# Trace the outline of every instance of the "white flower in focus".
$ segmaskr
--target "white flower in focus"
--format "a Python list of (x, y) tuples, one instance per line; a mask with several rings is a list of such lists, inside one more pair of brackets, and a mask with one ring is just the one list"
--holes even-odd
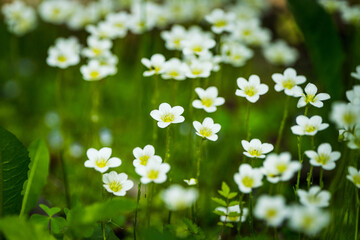
[(232, 25), (235, 19), (235, 14), (231, 12), (227, 13), (226, 13), (221, 9), (214, 9), (211, 13), (205, 16), (205, 20), (211, 24), (212, 24), (211, 30), (215, 33), (219, 34), (225, 31), (230, 31), (232, 28), (231, 24)]
[(88, 47), (83, 49), (82, 54), (87, 57), (90, 58), (95, 58), (100, 57), (103, 55), (104, 55), (109, 52), (112, 46), (112, 42), (111, 41), (107, 39), (103, 39), (101, 40), (98, 38), (94, 36), (89, 36), (87, 39), (87, 41)]
[(216, 141), (218, 138), (217, 134), (220, 130), (221, 129), (221, 125), (216, 123), (214, 125), (214, 122), (212, 118), (208, 117), (206, 117), (203, 121), (202, 123), (195, 121), (194, 120), (193, 125), (196, 131), (196, 134), (201, 137), (204, 138), (208, 139), (212, 141)]
[(348, 168), (348, 172), (349, 174), (345, 177), (349, 180), (354, 183), (357, 188), (360, 188), (360, 170), (358, 170), (354, 167), (350, 166)]
[(295, 69), (291, 68), (287, 68), (284, 72), (283, 74), (277, 73), (273, 74), (272, 77), (273, 80), (276, 84), (274, 88), (278, 92), (285, 90), (284, 91), (286, 95), (296, 97), (301, 96), (302, 92), (302, 90), (298, 85), (302, 84), (302, 83), (306, 82), (306, 80), (305, 76), (299, 75), (297, 75), (297, 73)]
[(360, 80), (360, 66), (359, 64), (356, 68), (356, 72), (352, 72), (351, 75), (353, 78)]
[(291, 127), (291, 132), (292, 130), (293, 134), (302, 136), (303, 135), (308, 135), (313, 136), (319, 131), (326, 129), (326, 128), (330, 125), (326, 123), (322, 123), (322, 119), (321, 117), (316, 115), (309, 118), (303, 115), (301, 115), (296, 118), (296, 121), (297, 125)]
[(144, 58), (141, 59), (142, 64), (149, 69), (143, 73), (143, 76), (148, 77), (146, 76), (151, 76), (155, 74), (159, 74), (163, 73), (164, 69), (165, 61), (165, 57), (161, 54), (154, 54), (150, 59)]
[[(249, 211), (248, 212), (248, 208), (243, 207), (242, 209), (242, 213), (241, 213), (239, 205), (235, 205), (227, 208), (223, 207), (218, 207), (215, 209), (224, 213), (228, 216), (220, 216), (220, 221), (223, 222), (239, 222), (240, 220), (240, 216), (241, 214), (241, 222), (245, 222), (246, 219)], [(239, 216), (229, 216), (232, 213), (238, 213), (239, 215)]]
[(289, 152), (285, 152), (278, 154), (272, 153), (267, 156), (263, 164), (262, 172), (266, 175), (268, 181), (272, 183), (277, 183), (280, 181), (287, 181), (291, 179), (297, 171), (301, 169), (301, 163), (297, 161), (291, 161), (291, 154)]
[(301, 96), (297, 104), (297, 107), (300, 108), (305, 106), (308, 104), (310, 104), (314, 106), (315, 107), (319, 108), (323, 107), (323, 103), (322, 101), (330, 99), (330, 95), (326, 93), (320, 93), (316, 94), (317, 92), (317, 88), (314, 84), (310, 83), (308, 83), (304, 89), (305, 93), (304, 94), (301, 89), (301, 93), (302, 91)]
[(318, 208), (312, 207), (296, 206), (292, 206), (289, 215), (289, 226), (296, 231), (302, 232), (308, 235), (312, 236), (318, 234), (321, 230), (327, 226), (330, 220), (330, 214), (327, 212)]
[(339, 129), (351, 130), (360, 120), (360, 107), (353, 104), (349, 104), (344, 102), (336, 102), (332, 104), (332, 109), (330, 115), (330, 119), (336, 124)]
[(103, 175), (103, 179), (104, 187), (109, 193), (112, 193), (117, 196), (125, 196), (127, 191), (131, 189), (134, 185), (133, 181), (129, 180), (127, 174), (123, 173), (118, 174), (114, 171), (110, 171), (112, 172)]
[(180, 123), (182, 122), (186, 119), (181, 115), (184, 111), (183, 107), (179, 106), (172, 107), (167, 103), (163, 103), (159, 105), (159, 110), (152, 110), (150, 113), (151, 117), (157, 121), (158, 121), (157, 125), (161, 128), (164, 128), (168, 126), (172, 123)]
[(279, 40), (274, 43), (268, 45), (264, 47), (263, 53), (266, 59), (271, 63), (275, 65), (289, 66), (293, 64), (298, 59), (298, 55), (299, 55), (296, 49), (289, 46), (284, 41), (280, 40)]
[(274, 196), (263, 195), (258, 198), (258, 199), (254, 209), (254, 214), (256, 218), (261, 219), (266, 221), (267, 225), (274, 227), (279, 227), (288, 215), (289, 212), (286, 206), (285, 198), (284, 197), (280, 195)]
[(176, 58), (171, 58), (170, 60), (166, 61), (163, 67), (163, 72), (161, 76), (164, 79), (185, 80), (186, 76), (186, 73), (189, 71), (188, 68), (187, 64)]
[(91, 81), (101, 80), (102, 79), (109, 75), (111, 72), (112, 74), (112, 69), (107, 66), (101, 65), (100, 61), (93, 59), (95, 60), (88, 61), (90, 62), (86, 65), (81, 66), (80, 70), (83, 76), (84, 80)]
[(213, 65), (212, 63), (204, 61), (196, 60), (198, 59), (193, 59), (188, 66), (188, 70), (186, 73), (186, 77), (191, 78), (208, 78), (210, 75)]
[(329, 201), (331, 197), (331, 195), (329, 191), (323, 190), (318, 186), (313, 186), (308, 190), (310, 191), (300, 190), (302, 189), (297, 190), (297, 195), (299, 196), (299, 200), (302, 205), (309, 207), (314, 207), (318, 208), (327, 207), (329, 206)]
[(193, 188), (187, 189), (186, 189), (179, 185), (173, 185), (168, 188), (167, 189), (162, 191), (160, 195), (166, 206), (170, 211), (174, 211), (181, 210), (191, 207), (194, 204), (198, 197), (198, 190)]
[(184, 179), (184, 182), (188, 184), (186, 185), (193, 186), (191, 185), (196, 185), (198, 181), (196, 180), (198, 179), (192, 178), (188, 179)]
[(258, 139), (253, 139), (249, 142), (245, 140), (242, 140), (241, 143), (245, 151), (243, 154), (251, 158), (265, 158), (265, 154), (266, 154), (270, 152), (274, 149), (273, 145), (268, 143), (260, 143), (262, 142)]
[(207, 112), (209, 113), (214, 112), (217, 110), (217, 106), (223, 105), (225, 101), (225, 99), (221, 97), (218, 97), (218, 90), (216, 87), (212, 86), (213, 87), (209, 87), (205, 90), (201, 88), (196, 88), (195, 91), (199, 97), (201, 99), (199, 100), (197, 99), (192, 102), (192, 106), (195, 108), (199, 109), (203, 109)]
[(239, 172), (234, 174), (234, 180), (235, 182), (238, 186), (240, 191), (244, 193), (250, 193), (254, 187), (255, 188), (260, 187), (263, 183), (262, 184), (262, 179), (263, 175), (260, 169), (254, 168), (253, 168), (248, 164), (241, 164), (239, 168)]
[(162, 159), (160, 157), (158, 158), (153, 158), (149, 159), (146, 166), (140, 165), (139, 166), (135, 168), (136, 173), (141, 176), (141, 180), (140, 178), (141, 183), (146, 184), (153, 182), (157, 184), (159, 184), (165, 182), (167, 178), (166, 174), (170, 169), (170, 165), (166, 163), (162, 163)]
[(182, 26), (178, 25), (174, 25), (171, 29), (170, 31), (165, 31), (161, 32), (161, 36), (165, 41), (165, 45), (167, 49), (172, 50), (182, 50), (183, 46), (183, 40), (186, 39), (187, 35), (187, 33), (186, 29)]
[(110, 158), (112, 152), (112, 148), (105, 147), (98, 150), (91, 148), (87, 150), (87, 154), (88, 160), (84, 162), (85, 167), (92, 168), (102, 173), (106, 172), (109, 168), (112, 168), (117, 167), (121, 165), (121, 161), (119, 158), (115, 157)]
[(151, 145), (146, 145), (142, 150), (140, 147), (136, 147), (133, 151), (133, 154), (135, 158), (133, 161), (133, 164), (135, 168), (136, 168), (141, 165), (146, 166), (148, 162), (148, 160), (152, 158), (156, 158), (161, 160), (161, 157), (155, 155), (155, 150), (153, 146)]
[(346, 91), (346, 96), (349, 101), (351, 104), (360, 106), (360, 85), (356, 85), (352, 87), (354, 88), (353, 89)]
[(237, 84), (240, 89), (237, 89), (235, 93), (236, 95), (241, 97), (245, 97), (249, 102), (254, 103), (258, 101), (260, 97), (260, 95), (263, 95), (268, 92), (269, 87), (265, 84), (260, 83), (260, 78), (256, 75), (252, 75), (249, 77), (249, 81), (241, 77), (237, 79)]
[(336, 165), (335, 162), (336, 161), (340, 158), (341, 154), (340, 152), (336, 151), (333, 152), (330, 144), (326, 143), (322, 143), (324, 144), (319, 145), (317, 152), (316, 152), (312, 150), (305, 151), (305, 155), (309, 158), (310, 158), (310, 164), (314, 166), (319, 166), (326, 170), (330, 170), (334, 169)]

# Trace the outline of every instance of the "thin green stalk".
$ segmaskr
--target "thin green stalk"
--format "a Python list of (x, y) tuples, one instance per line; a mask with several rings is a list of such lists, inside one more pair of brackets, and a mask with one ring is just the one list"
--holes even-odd
[[(228, 209), (226, 212), (225, 219), (225, 221), (223, 223), (221, 232), (218, 238), (218, 240), (221, 240), (225, 229), (226, 223), (226, 221), (228, 217)], [(229, 206), (229, 198), (227, 198), (226, 203), (226, 208), (227, 210)]]
[(249, 222), (251, 231), (251, 235), (254, 235), (253, 219), (253, 196), (251, 191), (249, 194)]
[(197, 152), (197, 173), (196, 177), (197, 175), (198, 185), (199, 183), (200, 171), (202, 156), (202, 147), (204, 140), (205, 139), (201, 139)]
[(240, 192), (239, 195), (239, 204), (240, 214), (239, 218), (240, 216), (240, 222), (239, 220), (238, 226), (237, 233), (240, 238), (240, 233), (241, 229), (242, 221), (241, 221), (243, 213), (242, 201), (244, 196), (244, 194)]
[(136, 240), (136, 233), (137, 219), (139, 204), (141, 193), (141, 182), (139, 182), (138, 187), (137, 200), (135, 213), (134, 220), (133, 229), (134, 227), (133, 234), (134, 240)]
[(67, 173), (66, 164), (61, 151), (59, 154), (59, 159), (61, 164), (63, 177), (64, 186), (66, 202), (68, 208), (71, 208), (71, 200), (69, 187)]
[(307, 177), (307, 184), (308, 190), (310, 188), (311, 184), (312, 180), (311, 182), (313, 170), (313, 166), (311, 164), (310, 170)]
[(152, 201), (154, 193), (154, 183), (150, 183), (150, 187), (148, 188), (149, 192), (148, 191), (147, 207), (147, 226), (150, 226), (151, 212)]
[(354, 240), (358, 240), (358, 235), (359, 219), (360, 203), (359, 195), (359, 191), (360, 190), (356, 189), (356, 214), (355, 231)]
[(279, 152), (279, 148), (281, 143), (282, 136), (288, 114), (288, 109), (290, 98), (290, 96), (286, 96), (286, 98), (285, 102), (283, 115), (280, 127), (278, 133), (277, 139), (275, 147), (275, 152), (277, 153)]
[(167, 223), (170, 224), (171, 224), (172, 211), (169, 211), (168, 216), (168, 218)]
[(323, 178), (323, 168), (321, 168), (320, 171), (320, 175), (319, 180), (320, 188), (322, 189), (324, 187)]
[[(302, 165), (303, 159), (302, 159), (301, 142), (301, 136), (298, 136), (297, 139), (298, 139), (297, 143), (298, 151), (298, 155), (299, 161)], [(299, 188), (300, 184), (301, 169), (298, 170), (297, 178), (296, 189), (295, 193), (295, 197), (297, 197), (297, 192)]]
[(164, 162), (168, 162), (168, 161), (170, 157), (170, 147), (171, 137), (170, 130), (170, 126), (168, 126), (166, 130), (166, 150)]
[(104, 240), (106, 240), (106, 237), (105, 226), (104, 222), (101, 222), (102, 233), (103, 239)]
[(249, 125), (250, 113), (250, 108), (251, 104), (248, 100), (247, 104), (246, 117), (245, 123), (246, 139), (248, 142), (250, 139), (250, 129)]

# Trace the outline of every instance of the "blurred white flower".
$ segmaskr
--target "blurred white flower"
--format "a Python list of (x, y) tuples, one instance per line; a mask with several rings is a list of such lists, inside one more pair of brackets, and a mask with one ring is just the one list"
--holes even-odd
[(185, 80), (186, 76), (186, 73), (189, 71), (188, 68), (187, 64), (176, 58), (171, 58), (170, 60), (166, 61), (163, 67), (163, 72), (161, 76), (164, 79)]
[(170, 210), (173, 211), (182, 210), (190, 207), (194, 204), (198, 197), (198, 190), (193, 188), (187, 189), (186, 189), (179, 185), (171, 185), (170, 187), (164, 190), (160, 193), (161, 198), (164, 202), (166, 207)]
[(260, 169), (254, 168), (253, 168), (248, 164), (241, 164), (239, 168), (239, 172), (235, 173), (234, 176), (234, 180), (235, 182), (238, 186), (240, 191), (244, 193), (248, 193), (252, 192), (252, 189), (255, 188), (260, 187), (263, 183), (262, 184), (262, 179), (263, 175)]
[(340, 158), (341, 154), (340, 152), (336, 151), (333, 152), (330, 144), (328, 143), (323, 143), (319, 145), (317, 152), (316, 152), (312, 150), (305, 151), (305, 155), (309, 158), (310, 158), (310, 164), (314, 166), (319, 166), (326, 170), (330, 170), (334, 169), (336, 165), (335, 162), (336, 161)]
[(337, 126), (340, 129), (351, 130), (360, 120), (360, 107), (353, 104), (349, 104), (344, 102), (336, 102), (332, 104), (332, 109), (330, 115), (330, 120), (334, 122)]
[(354, 183), (357, 188), (360, 188), (360, 170), (358, 170), (354, 167), (350, 166), (348, 168), (348, 172), (349, 174), (345, 177), (349, 180)]
[(196, 131), (196, 134), (201, 137), (204, 138), (208, 139), (212, 141), (216, 141), (218, 138), (217, 134), (220, 130), (221, 129), (221, 125), (216, 123), (214, 123), (213, 119), (209, 117), (206, 117), (203, 121), (202, 123), (195, 121), (194, 120), (193, 125)]
[(219, 34), (225, 31), (230, 31), (232, 28), (231, 24), (232, 25), (235, 19), (235, 14), (231, 12), (227, 13), (222, 10), (217, 8), (218, 9), (215, 9), (209, 14), (205, 16), (205, 20), (211, 24), (212, 24), (211, 29), (213, 32)]
[(63, 69), (68, 67), (71, 66), (76, 65), (80, 62), (80, 58), (79, 53), (81, 48), (77, 38), (73, 37), (70, 37), (66, 39), (62, 38), (59, 38), (56, 40), (55, 45), (49, 48), (48, 52), (48, 56), (46, 60), (46, 61), (49, 66), (58, 67)]
[(143, 76), (148, 77), (146, 76), (151, 76), (155, 74), (158, 75), (158, 74), (162, 74), (164, 71), (165, 61), (165, 57), (161, 54), (154, 54), (150, 59), (144, 58), (141, 59), (142, 64), (149, 69), (143, 73)]
[(111, 13), (106, 16), (106, 21), (108, 25), (108, 26), (112, 27), (113, 31), (114, 31), (113, 35), (118, 38), (122, 38), (126, 36), (128, 29), (128, 20), (129, 14), (123, 11), (121, 12), (115, 13)]
[(309, 207), (314, 207), (318, 208), (327, 207), (329, 206), (329, 201), (331, 197), (331, 195), (329, 191), (323, 190), (318, 186), (313, 186), (308, 190), (310, 191), (306, 191), (301, 189), (297, 190), (297, 195), (299, 196), (299, 200), (302, 205)]
[(94, 36), (89, 36), (87, 39), (87, 41), (88, 47), (83, 49), (82, 52), (82, 54), (86, 57), (91, 58), (95, 58), (100, 57), (103, 55), (104, 55), (109, 52), (112, 46), (112, 42), (110, 40), (106, 39), (99, 39), (98, 37)]
[(179, 25), (174, 25), (171, 29), (170, 31), (165, 31), (161, 32), (161, 37), (164, 39), (166, 48), (170, 50), (182, 50), (183, 46), (183, 40), (186, 39), (187, 35), (187, 31), (186, 30), (183, 26)]
[(258, 198), (258, 199), (254, 209), (254, 214), (256, 218), (266, 221), (267, 225), (274, 227), (279, 227), (285, 219), (288, 216), (289, 212), (286, 206), (285, 198), (284, 197), (280, 195), (274, 196), (263, 195)]
[(353, 89), (346, 91), (346, 96), (348, 100), (351, 104), (358, 105), (360, 108), (360, 85), (357, 85), (353, 86)]
[(184, 179), (184, 182), (188, 184), (186, 185), (193, 186), (191, 185), (196, 185), (198, 181), (196, 180), (198, 179), (192, 178), (188, 179)]
[(251, 158), (265, 158), (265, 154), (266, 154), (270, 152), (274, 149), (273, 145), (268, 143), (260, 143), (262, 142), (258, 139), (253, 139), (249, 142), (245, 140), (242, 140), (241, 143), (245, 151), (243, 154)]
[(186, 77), (191, 78), (207, 78), (209, 77), (212, 70), (213, 64), (210, 62), (205, 61), (201, 61), (197, 59), (193, 59), (188, 65), (188, 70), (186, 73)]
[(346, 134), (348, 138), (347, 140), (348, 140), (347, 146), (351, 149), (360, 149), (360, 127), (357, 127), (353, 133), (345, 132), (348, 134)]
[(135, 168), (136, 173), (141, 176), (141, 180), (140, 178), (141, 183), (146, 184), (153, 182), (157, 184), (159, 184), (165, 182), (167, 178), (166, 174), (170, 169), (170, 165), (166, 163), (162, 163), (162, 159), (160, 157), (158, 158), (153, 158), (149, 159), (146, 166), (142, 165), (139, 165), (139, 166)]
[(269, 30), (261, 28), (260, 23), (260, 21), (256, 18), (246, 21), (238, 21), (236, 25), (234, 25), (233, 32), (233, 34), (234, 38), (238, 39), (243, 43), (253, 46), (264, 46), (268, 44), (271, 38), (271, 33)]
[[(295, 69), (291, 68), (287, 68), (284, 72), (283, 74), (277, 73), (273, 74), (272, 77), (273, 81), (276, 83), (274, 89), (278, 92), (285, 90), (284, 91), (286, 95), (291, 96), (298, 97), (302, 95), (302, 90), (298, 85), (302, 84), (306, 81), (306, 77), (301, 75), (297, 75), (297, 73)], [(307, 89), (310, 90), (312, 89)]]
[(346, 5), (340, 9), (341, 11), (341, 17), (344, 22), (355, 25), (355, 26), (359, 26), (360, 22), (360, 6), (358, 5), (354, 5), (350, 6)]
[(179, 106), (172, 107), (167, 103), (163, 103), (159, 105), (159, 110), (152, 110), (150, 113), (151, 117), (157, 121), (158, 121), (157, 125), (161, 128), (164, 128), (168, 126), (172, 123), (180, 123), (182, 122), (186, 119), (181, 115), (184, 111), (183, 107)]
[(237, 79), (237, 84), (240, 89), (237, 89), (235, 93), (236, 95), (241, 97), (245, 97), (249, 102), (254, 103), (258, 101), (260, 97), (260, 95), (263, 95), (268, 92), (269, 87), (265, 84), (260, 83), (260, 78), (256, 75), (250, 75), (248, 82), (246, 79), (242, 78), (241, 77)]
[(326, 123), (322, 123), (322, 119), (321, 117), (316, 115), (309, 118), (303, 115), (301, 115), (296, 118), (296, 121), (297, 125), (291, 127), (291, 132), (292, 130), (293, 134), (302, 136), (303, 135), (308, 135), (313, 136), (319, 131), (326, 129), (326, 128), (330, 125)]
[(99, 39), (114, 39), (116, 36), (116, 31), (113, 30), (113, 26), (107, 22), (101, 21), (103, 22), (100, 22), (96, 25), (87, 25), (86, 27), (86, 31), (90, 33), (90, 35)]
[(249, 48), (244, 45), (237, 43), (227, 43), (225, 42), (221, 47), (221, 53), (222, 61), (226, 63), (230, 64), (236, 67), (240, 67), (245, 65), (247, 60), (253, 57), (253, 51)]
[(153, 146), (151, 145), (146, 145), (142, 150), (140, 147), (136, 147), (133, 151), (133, 154), (135, 158), (133, 161), (133, 164), (135, 168), (141, 165), (146, 166), (148, 162), (148, 160), (153, 158), (160, 159), (160, 161), (162, 161), (160, 156), (155, 155), (155, 150)]
[(88, 160), (85, 161), (84, 166), (88, 168), (93, 168), (98, 171), (102, 173), (106, 172), (109, 168), (112, 168), (117, 167), (121, 165), (121, 161), (119, 158), (115, 157), (110, 158), (110, 157), (112, 153), (112, 149), (107, 147), (105, 147), (98, 150), (91, 148), (87, 150), (87, 154)]
[(351, 73), (351, 76), (356, 79), (360, 80), (360, 66), (359, 64), (356, 68), (356, 71)]
[(110, 171), (112, 172), (103, 175), (103, 185), (106, 190), (110, 193), (112, 193), (117, 196), (125, 196), (127, 191), (131, 189), (134, 185), (133, 181), (129, 180), (127, 174), (123, 173), (118, 174), (114, 171)]
[(302, 92), (301, 88), (298, 89), (301, 90), (301, 96), (297, 104), (297, 107), (300, 108), (305, 106), (308, 104), (310, 104), (315, 107), (319, 108), (323, 107), (323, 103), (322, 101), (330, 99), (330, 95), (326, 93), (320, 93), (316, 94), (317, 92), (317, 88), (314, 84), (310, 83), (308, 83), (304, 89), (305, 93)]
[[(246, 219), (249, 211), (248, 212), (248, 208), (242, 207), (242, 211), (240, 211), (240, 209), (239, 205), (235, 205), (227, 208), (223, 207), (216, 207), (218, 208), (214, 209), (222, 212), (226, 214), (227, 216), (220, 216), (220, 221), (223, 222), (240, 222), (240, 215), (241, 215), (241, 222), (245, 222)], [(239, 216), (229, 216), (232, 213), (238, 213), (239, 215)]]
[(319, 4), (323, 6), (327, 12), (328, 11), (330, 13), (335, 13), (333, 12), (338, 11), (340, 10), (344, 7), (347, 6), (347, 2), (346, 1), (338, 0), (319, 0)]
[(101, 80), (102, 79), (111, 74), (113, 70), (108, 66), (101, 65), (100, 61), (93, 59), (94, 60), (90, 60), (88, 64), (86, 65), (81, 66), (80, 69), (81, 72), (84, 80), (91, 81)]
[(192, 102), (192, 106), (195, 108), (199, 109), (203, 109), (207, 112), (209, 113), (214, 112), (217, 110), (217, 106), (223, 105), (225, 101), (225, 99), (221, 97), (218, 97), (218, 90), (216, 87), (212, 86), (210, 87), (209, 87), (205, 90), (201, 88), (195, 88), (195, 92), (196, 92), (200, 99), (200, 100), (197, 99)]
[(39, 14), (42, 19), (43, 20), (50, 23), (57, 24), (62, 24), (66, 22), (69, 17), (73, 14), (73, 9), (74, 5), (72, 1), (64, 0), (49, 0), (47, 1), (43, 1), (39, 4), (38, 9)]
[(279, 40), (274, 43), (268, 45), (264, 47), (263, 53), (266, 60), (275, 65), (289, 66), (295, 63), (295, 62), (298, 58), (298, 53), (296, 49), (289, 46), (284, 41), (280, 40)]
[(17, 35), (21, 36), (31, 31), (36, 27), (37, 23), (37, 19), (35, 10), (21, 1), (16, 0), (11, 3), (7, 3), (2, 6), (2, 12), (5, 18), (4, 20), (8, 27), (9, 31)]
[(194, 34), (193, 36), (189, 37), (183, 40), (183, 44), (184, 48), (183, 49), (183, 53), (186, 55), (201, 55), (205, 54), (212, 48), (216, 45), (216, 43), (212, 38), (207, 35), (197, 33), (199, 34)]

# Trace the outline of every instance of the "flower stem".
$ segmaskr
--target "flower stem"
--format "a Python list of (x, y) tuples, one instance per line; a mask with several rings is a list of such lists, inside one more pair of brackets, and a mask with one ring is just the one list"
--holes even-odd
[(251, 235), (254, 235), (253, 220), (253, 196), (251, 191), (249, 194), (249, 222), (251, 231)]
[(240, 219), (238, 225), (237, 233), (240, 238), (241, 224), (242, 226), (242, 219), (243, 211), (242, 202), (244, 195), (244, 194), (240, 192), (239, 195), (239, 201), (240, 217), (239, 215)]
[(359, 195), (359, 191), (360, 190), (356, 189), (356, 216), (355, 229), (355, 233), (354, 240), (358, 240), (358, 235), (359, 219), (360, 203)]
[(151, 212), (152, 200), (154, 192), (154, 183), (150, 183), (150, 188), (149, 186), (148, 191), (147, 208), (147, 226), (150, 226)]
[(170, 224), (171, 224), (172, 211), (169, 211), (168, 216), (168, 218), (167, 223)]
[(307, 184), (308, 190), (310, 188), (312, 176), (313, 168), (313, 167), (311, 164), (310, 170), (307, 177)]
[(250, 137), (249, 118), (250, 120), (250, 108), (251, 104), (248, 100), (246, 114), (245, 126), (246, 134), (246, 140), (249, 141)]
[(321, 168), (320, 171), (319, 183), (321, 190), (324, 186), (323, 179), (323, 168)]
[(63, 157), (62, 150), (60, 150), (59, 157), (59, 158), (61, 165), (63, 177), (64, 188), (65, 192), (66, 203), (68, 208), (71, 208), (71, 200), (69, 188), (67, 173), (67, 170), (65, 161)]
[(166, 132), (166, 150), (164, 162), (168, 162), (168, 161), (170, 157), (170, 144), (171, 140), (170, 127), (167, 127)]
[(286, 96), (286, 98), (285, 102), (283, 115), (280, 127), (278, 133), (277, 139), (275, 147), (275, 152), (277, 153), (279, 152), (279, 148), (281, 143), (282, 136), (288, 114), (288, 107), (290, 99), (290, 96)]
[[(297, 137), (298, 141), (297, 145), (298, 147), (298, 155), (299, 161), (302, 165), (303, 159), (302, 159), (301, 142), (301, 136), (299, 136)], [(297, 197), (297, 190), (299, 189), (300, 183), (301, 169), (298, 170), (297, 178), (296, 189), (295, 193), (295, 197)]]
[(141, 182), (139, 182), (138, 187), (137, 200), (135, 213), (134, 222), (134, 233), (133, 231), (134, 240), (136, 240), (136, 232), (137, 220), (137, 216), (138, 212), (139, 204), (141, 193)]
[(199, 184), (200, 171), (202, 156), (202, 147), (204, 140), (205, 139), (201, 139), (198, 150), (197, 151), (197, 176), (196, 174), (198, 183)]

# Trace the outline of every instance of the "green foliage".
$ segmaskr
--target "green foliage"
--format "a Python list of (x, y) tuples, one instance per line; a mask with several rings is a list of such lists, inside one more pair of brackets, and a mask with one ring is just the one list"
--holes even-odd
[(225, 202), (224, 200), (219, 198), (213, 197), (212, 200), (217, 203), (225, 207), (227, 206), (226, 200)]
[(5, 235), (6, 239), (11, 240), (17, 240), (21, 239), (32, 240), (54, 240), (55, 238), (48, 233), (43, 227), (40, 223), (40, 225), (33, 222), (27, 222), (24, 218), (20, 218), (16, 216), (9, 216), (4, 218), (0, 219), (0, 228), (1, 232)]
[(326, 91), (330, 94), (333, 99), (339, 99), (343, 91), (343, 85), (341, 81), (342, 77), (342, 67), (344, 60), (344, 54), (339, 36), (334, 25), (330, 15), (319, 5), (317, 1), (311, 0), (288, 0), (289, 6), (295, 18), (296, 22), (304, 36), (306, 46), (312, 61), (316, 75), (319, 81), (326, 87)]
[(61, 209), (57, 207), (50, 208), (47, 206), (43, 204), (38, 205), (46, 212), (47, 215), (48, 213), (48, 216), (52, 217), (52, 216), (61, 211)]
[(198, 226), (189, 219), (188, 218), (184, 218), (183, 221), (185, 224), (188, 230), (191, 234), (196, 240), (201, 240), (206, 238), (204, 233), (199, 226)]
[(57, 207), (51, 208), (47, 207), (46, 205), (40, 204), (40, 207), (44, 210), (47, 215), (48, 216), (37, 214), (33, 214), (30, 219), (31, 222), (36, 224), (41, 225), (46, 229), (47, 229), (49, 224), (50, 224), (50, 229), (52, 233), (58, 234), (63, 233), (65, 228), (67, 224), (66, 220), (62, 217), (54, 217), (54, 215), (58, 213), (61, 209)]
[(28, 166), (30, 161), (28, 156), (28, 152), (21, 142), (11, 133), (4, 129), (5, 128), (0, 127), (0, 216), (4, 216), (14, 214), (19, 214), (21, 209), (22, 196), (21, 192), (23, 188), (23, 185), (27, 177)]
[(29, 149), (29, 156), (31, 161), (29, 165), (28, 178), (24, 183), (23, 192), (24, 197), (23, 198), (22, 206), (20, 215), (26, 214), (34, 207), (35, 207), (42, 189), (46, 183), (49, 171), (49, 161), (50, 163), (49, 153), (46, 144), (43, 140), (36, 140), (30, 145)]

